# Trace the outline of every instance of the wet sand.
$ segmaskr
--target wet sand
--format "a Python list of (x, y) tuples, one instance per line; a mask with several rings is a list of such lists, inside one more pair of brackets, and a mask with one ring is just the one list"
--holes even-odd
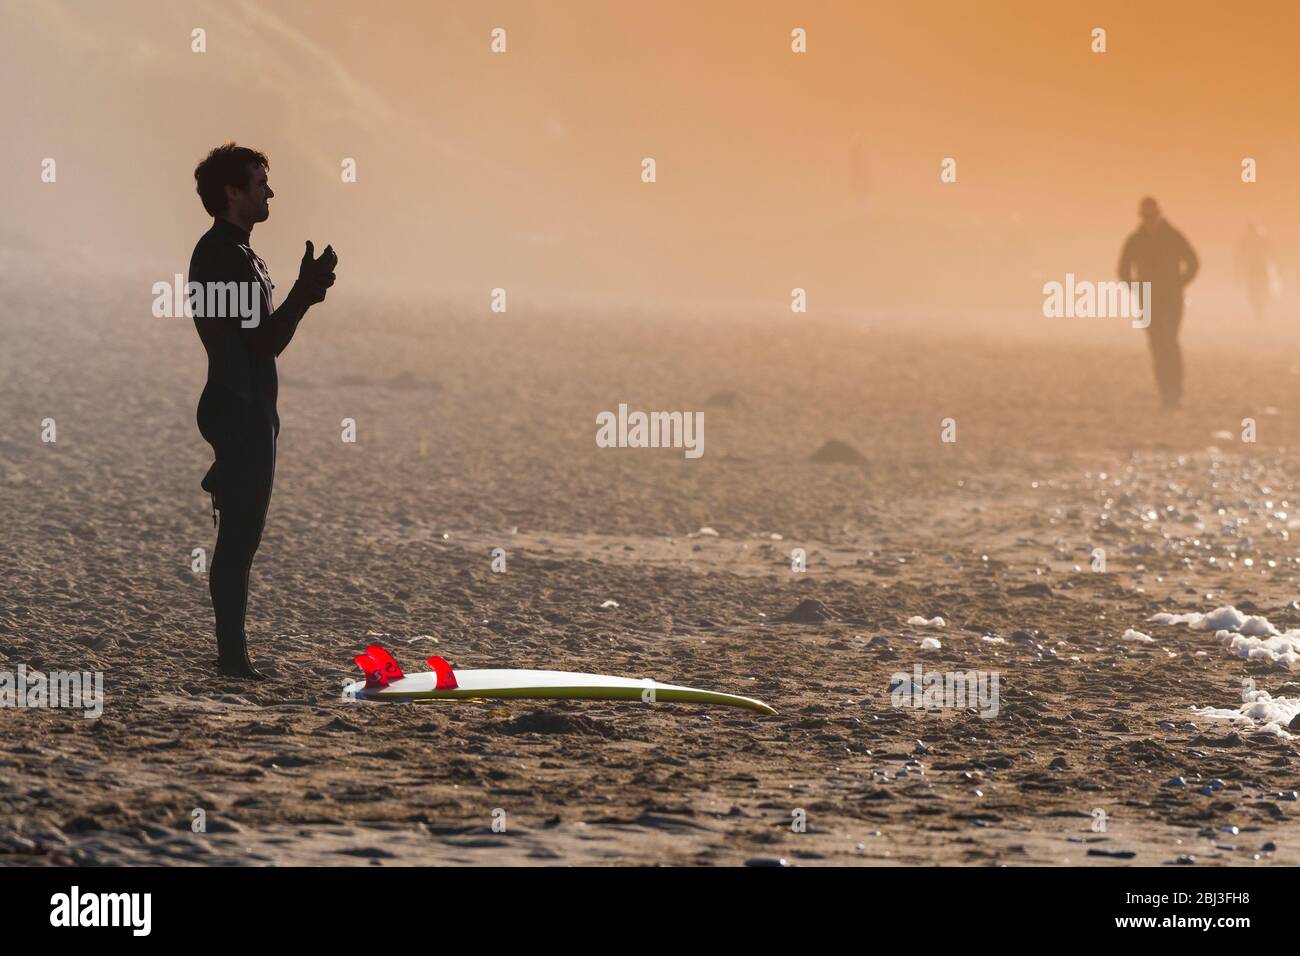
[[(152, 319), (147, 292), (10, 283), (0, 374), (0, 656), (6, 669), (103, 671), (107, 698), (99, 720), (68, 711), (0, 708), (0, 863), (661, 864), (776, 862), (827, 864), (1259, 864), (1300, 862), (1299, 755), (1292, 734), (1207, 719), (1192, 709), (1240, 707), (1243, 678), (1281, 698), (1300, 699), (1288, 669), (1233, 656), (1213, 633), (1149, 624), (1151, 614), (1235, 607), (1298, 628), (1296, 531), (1300, 366), (1287, 349), (1189, 347), (1189, 404), (1176, 416), (1157, 412), (1141, 333), (1100, 336), (1083, 344), (1013, 334), (808, 318), (704, 323), (639, 315), (465, 315), (429, 307), (378, 307), (340, 292), (306, 320), (281, 363), (281, 436), (275, 494), (254, 574), (248, 627), (253, 658), (278, 680), (256, 687), (216, 679), (206, 576), (190, 569), (192, 551), (216, 540), (200, 481), (211, 457), (194, 424), (203, 354), (187, 321)], [(533, 702), (382, 705), (342, 701), (355, 654), (377, 641), (413, 671), (435, 651), (461, 667), (543, 667), (646, 677), (760, 697), (778, 716), (685, 705)], [(705, 411), (705, 455), (690, 461), (677, 449), (597, 449), (595, 415), (619, 407)], [(999, 715), (892, 707), (891, 674), (927, 670), (998, 672)], [(859, 450), (861, 464), (815, 464), (809, 457), (832, 438)], [(819, 602), (806, 623), (783, 621), (805, 601)], [(1244, 416), (1257, 420), (1258, 442), (1239, 441)], [(340, 441), (342, 418), (357, 420), (358, 442)], [(57, 443), (39, 441), (44, 418), (56, 419)], [(946, 417), (956, 418), (957, 442), (939, 440)], [(805, 549), (807, 571), (791, 571), (791, 549)], [(915, 616), (945, 618), (941, 629), (907, 624)], [(506, 573), (492, 571), (492, 549), (506, 549)], [(190, 830), (195, 808), (205, 811), (206, 833)], [(1106, 550), (1106, 572), (1091, 570), (1096, 547)]]

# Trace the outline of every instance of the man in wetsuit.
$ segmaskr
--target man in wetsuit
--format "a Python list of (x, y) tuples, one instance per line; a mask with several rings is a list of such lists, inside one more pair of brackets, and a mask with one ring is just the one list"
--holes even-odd
[(1156, 201), (1146, 196), (1139, 205), (1140, 226), (1126, 239), (1119, 264), (1119, 276), (1122, 281), (1150, 282), (1150, 300), (1144, 303), (1149, 324), (1146, 330), (1158, 388), (1165, 410), (1177, 409), (1181, 401), (1183, 380), (1182, 356), (1177, 339), (1184, 308), (1183, 289), (1197, 274), (1199, 267), (1197, 256), (1185, 237), (1164, 218)]
[[(330, 247), (317, 259), (308, 240), (297, 281), (278, 309), (273, 308), (272, 284), (265, 264), (249, 246), (251, 228), (269, 217), (269, 201), (274, 195), (267, 181), (268, 159), (262, 152), (227, 143), (213, 150), (195, 169), (197, 191), (214, 224), (196, 243), (187, 278), (207, 291), (202, 297), (190, 286), (194, 321), (208, 358), (207, 382), (198, 403), (197, 420), (202, 437), (214, 448), (216, 461), (203, 482), (221, 518), (208, 579), (216, 622), (219, 673), (232, 678), (262, 679), (248, 657), (244, 627), (251, 565), (261, 537), (272, 488), (278, 431), (276, 357), (285, 349), (308, 308), (322, 301), (333, 283), (337, 259)], [(223, 302), (252, 304), (249, 314), (219, 307), (223, 300), (211, 290), (234, 289), (235, 282), (243, 295), (231, 295)]]

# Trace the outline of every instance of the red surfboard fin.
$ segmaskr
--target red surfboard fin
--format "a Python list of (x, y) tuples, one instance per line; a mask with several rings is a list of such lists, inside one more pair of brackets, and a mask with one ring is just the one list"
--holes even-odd
[(388, 686), (388, 680), (384, 674), (382, 665), (372, 657), (367, 654), (355, 656), (354, 661), (364, 672), (366, 678), (365, 685), (366, 689), (376, 689)]
[(427, 661), (437, 675), (436, 689), (440, 690), (455, 689), (459, 686), (451, 666), (441, 656), (431, 656)]
[(388, 683), (405, 677), (401, 668), (387, 650), (377, 645), (373, 645), (366, 648), (366, 654), (376, 661), (382, 669)]

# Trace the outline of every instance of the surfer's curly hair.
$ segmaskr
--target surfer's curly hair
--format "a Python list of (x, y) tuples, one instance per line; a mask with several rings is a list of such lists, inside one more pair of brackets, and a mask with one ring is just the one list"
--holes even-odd
[(246, 188), (249, 183), (251, 167), (255, 164), (269, 170), (269, 159), (263, 152), (228, 141), (209, 152), (194, 170), (197, 191), (206, 211), (215, 218), (227, 211), (228, 201), (225, 191), (226, 186)]

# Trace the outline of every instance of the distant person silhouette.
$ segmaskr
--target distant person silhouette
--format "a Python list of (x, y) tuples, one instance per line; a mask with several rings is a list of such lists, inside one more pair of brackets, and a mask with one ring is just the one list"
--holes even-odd
[(251, 228), (269, 217), (269, 201), (274, 195), (267, 180), (268, 158), (258, 151), (228, 143), (213, 149), (194, 171), (198, 193), (207, 212), (215, 218), (212, 226), (196, 243), (189, 268), (189, 282), (201, 284), (210, 303), (215, 289), (236, 288), (214, 284), (237, 283), (257, 311), (250, 317), (238, 310), (195, 307), (195, 325), (208, 357), (207, 381), (198, 403), (197, 420), (202, 437), (213, 447), (216, 460), (201, 484), (213, 497), (214, 524), (220, 511), (219, 531), (209, 573), (209, 588), (215, 615), (219, 674), (235, 678), (263, 679), (248, 657), (245, 626), (250, 569), (262, 534), (272, 489), (278, 432), (276, 357), (286, 348), (307, 308), (322, 301), (335, 280), (337, 257), (329, 246), (318, 260), (308, 240), (297, 281), (278, 309), (273, 309), (272, 284), (265, 264), (249, 246)]
[(1265, 317), (1276, 281), (1270, 243), (1264, 229), (1252, 220), (1248, 222), (1237, 248), (1237, 264), (1238, 278), (1245, 286), (1249, 306), (1257, 321), (1262, 321)]
[(1155, 199), (1146, 196), (1139, 204), (1140, 225), (1127, 239), (1123, 247), (1118, 270), (1121, 281), (1150, 282), (1150, 299), (1145, 305), (1150, 322), (1146, 329), (1158, 388), (1165, 410), (1177, 409), (1181, 403), (1183, 387), (1183, 361), (1177, 339), (1184, 309), (1183, 291), (1200, 270), (1197, 256), (1186, 238), (1164, 218)]

